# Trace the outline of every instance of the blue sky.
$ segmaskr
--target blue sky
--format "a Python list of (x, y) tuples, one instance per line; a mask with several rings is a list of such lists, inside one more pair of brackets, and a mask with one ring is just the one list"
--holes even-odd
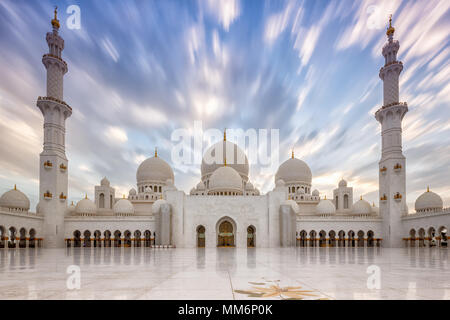
[[(280, 161), (287, 159), (293, 146), (296, 156), (307, 162), (313, 173), (313, 187), (329, 197), (342, 176), (353, 186), (356, 200), (360, 195), (372, 202), (378, 199), (378, 163), (380, 155), (380, 128), (373, 115), (382, 103), (382, 85), (377, 73), (383, 64), (381, 49), (386, 39), (385, 31), (389, 13), (394, 15), (395, 36), (400, 42), (399, 58), (404, 64), (400, 85), (400, 100), (408, 102), (410, 110), (404, 120), (404, 152), (407, 158), (407, 201), (411, 211), (415, 199), (429, 186), (443, 197), (445, 206), (450, 206), (450, 126), (449, 1), (395, 1), (391, 0), (329, 1), (184, 0), (126, 1), (17, 1), (1, 0), (0, 8), (0, 191), (5, 192), (15, 184), (28, 195), (35, 206), (38, 196), (38, 158), (42, 148), (42, 116), (35, 104), (37, 96), (45, 94), (45, 69), (41, 62), (42, 55), (48, 51), (44, 35), (50, 30), (54, 4), (59, 6), (60, 34), (66, 40), (63, 56), (70, 68), (64, 80), (64, 100), (73, 107), (73, 115), (67, 122), (67, 155), (69, 159), (69, 199), (77, 202), (86, 192), (92, 199), (94, 187), (106, 175), (120, 195), (135, 186), (135, 173), (140, 162), (153, 155), (155, 145), (160, 155), (170, 163), (171, 133), (176, 128), (192, 128), (195, 120), (202, 120), (204, 128), (280, 129)], [(174, 166), (176, 186), (187, 192), (200, 180), (200, 165)], [(274, 186), (274, 174), (261, 174), (259, 164), (252, 164), (249, 177), (264, 193)], [(69, 15), (64, 11), (73, 3), (81, 8), (81, 30), (69, 30), (65, 22)]]

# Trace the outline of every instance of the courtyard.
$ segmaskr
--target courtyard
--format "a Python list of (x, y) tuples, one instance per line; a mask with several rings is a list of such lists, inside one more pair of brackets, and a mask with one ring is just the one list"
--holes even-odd
[(31, 249), (0, 249), (0, 299), (196, 299), (200, 300), (221, 299), (237, 300), (248, 299), (323, 299), (327, 300), (342, 299), (450, 299), (450, 276), (449, 251), (445, 248), (330, 248), (307, 247), (303, 248), (232, 248), (160, 249), (140, 247), (105, 247), (99, 248)]

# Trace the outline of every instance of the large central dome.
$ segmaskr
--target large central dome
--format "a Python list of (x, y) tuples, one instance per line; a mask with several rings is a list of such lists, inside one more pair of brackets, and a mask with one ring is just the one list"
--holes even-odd
[[(243, 151), (235, 144), (231, 142), (225, 140), (217, 143), (212, 146), (206, 151), (204, 156), (202, 160), (201, 169), (202, 180), (213, 173), (217, 169), (225, 165), (225, 158), (226, 160), (226, 165), (232, 168), (237, 171), (242, 178), (246, 181), (248, 181), (249, 166), (247, 157)], [(216, 151), (218, 153), (222, 153), (223, 157), (222, 161), (219, 160), (220, 163), (216, 163)], [(220, 157), (219, 154), (217, 156)]]
[(308, 165), (303, 161), (299, 159), (292, 157), (280, 165), (275, 177), (275, 181), (282, 180), (286, 183), (305, 183), (310, 185), (312, 181), (312, 174), (310, 169)]
[(139, 167), (136, 176), (137, 180), (137, 184), (145, 183), (150, 182), (158, 182), (165, 183), (169, 179), (174, 180), (174, 174), (172, 169), (169, 164), (158, 156), (153, 157), (149, 158), (142, 162)]

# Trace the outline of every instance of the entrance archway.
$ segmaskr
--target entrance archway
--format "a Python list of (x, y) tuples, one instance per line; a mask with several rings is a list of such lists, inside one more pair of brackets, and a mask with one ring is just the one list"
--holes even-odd
[(197, 247), (205, 248), (205, 227), (201, 225), (197, 227)]
[(234, 247), (235, 245), (235, 239), (234, 228), (233, 224), (230, 220), (226, 219), (226, 220), (219, 221), (218, 230), (218, 239), (217, 246), (222, 247)]
[(247, 229), (247, 247), (252, 248), (256, 246), (255, 231), (255, 227), (251, 226), (250, 225)]

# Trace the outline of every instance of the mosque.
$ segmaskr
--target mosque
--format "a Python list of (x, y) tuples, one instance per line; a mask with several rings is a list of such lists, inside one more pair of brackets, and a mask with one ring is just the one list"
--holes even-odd
[(386, 62), (378, 73), (383, 83), (384, 103), (375, 114), (376, 120), (381, 123), (382, 145), (379, 166), (379, 205), (371, 204), (362, 198), (354, 199), (353, 188), (342, 179), (329, 198), (313, 188), (311, 170), (305, 162), (292, 156), (280, 165), (274, 177), (275, 188), (263, 195), (249, 180), (249, 166), (247, 156), (237, 145), (224, 138), (204, 153), (209, 156), (221, 151), (224, 160), (211, 163), (203, 157), (200, 181), (188, 194), (176, 188), (175, 175), (170, 165), (155, 152), (154, 156), (142, 162), (136, 171), (136, 188), (131, 188), (127, 197), (119, 198), (106, 177), (94, 188), (95, 199), (84, 198), (75, 204), (67, 204), (69, 166), (65, 151), (65, 123), (72, 113), (72, 109), (63, 99), (63, 76), (69, 69), (61, 54), (64, 48), (64, 41), (60, 34), (56, 10), (52, 23), (53, 30), (45, 36), (50, 51), (43, 55), (42, 61), (47, 71), (47, 96), (38, 97), (37, 105), (44, 117), (44, 137), (43, 150), (40, 155), (39, 202), (35, 212), (30, 211), (30, 202), (26, 195), (15, 187), (0, 197), (0, 248), (37, 247), (108, 247), (112, 246), (163, 247), (287, 247), (292, 246), (371, 247), (378, 246), (389, 247), (445, 245), (447, 229), (450, 225), (450, 208), (444, 208), (441, 197), (428, 189), (415, 201), (415, 213), (409, 213), (406, 203), (406, 159), (402, 152), (402, 120), (408, 110), (407, 103), (399, 101), (399, 76), (403, 68), (402, 62), (397, 60), (399, 42), (393, 38), (395, 30), (389, 22), (387, 41), (381, 50)]

